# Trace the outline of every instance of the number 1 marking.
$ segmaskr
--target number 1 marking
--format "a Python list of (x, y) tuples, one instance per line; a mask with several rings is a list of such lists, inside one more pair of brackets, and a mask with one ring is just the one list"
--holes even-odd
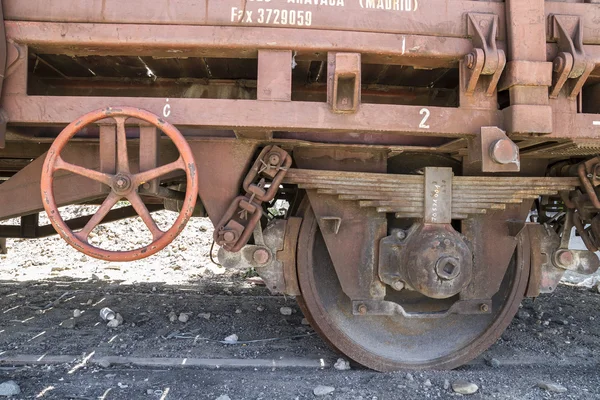
[(419, 113), (420, 115), (424, 115), (424, 117), (419, 125), (419, 128), (428, 129), (430, 128), (430, 126), (425, 124), (429, 118), (430, 116), (430, 111), (426, 108), (422, 108)]

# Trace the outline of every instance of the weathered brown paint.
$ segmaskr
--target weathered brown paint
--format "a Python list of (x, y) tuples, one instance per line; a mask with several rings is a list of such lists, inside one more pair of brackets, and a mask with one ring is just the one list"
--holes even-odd
[[(510, 228), (523, 224), (534, 197), (560, 193), (570, 208), (581, 199), (568, 193), (581, 186), (590, 194), (595, 190), (595, 172), (583, 171), (581, 177), (545, 177), (546, 159), (594, 156), (599, 152), (600, 106), (597, 101), (600, 57), (600, 8), (597, 4), (530, 1), (483, 2), (439, 0), (359, 1), (328, 0), (318, 7), (284, 0), (268, 2), (280, 20), (263, 21), (267, 2), (230, 0), (134, 1), (102, 0), (4, 0), (7, 66), (0, 105), (8, 120), (7, 150), (0, 150), (0, 159), (10, 174), (27, 162), (26, 153), (38, 158), (0, 186), (0, 219), (38, 212), (43, 200), (57, 231), (79, 250), (114, 261), (151, 255), (168, 242), (162, 235), (154, 246), (126, 255), (100, 253), (86, 246), (65, 223), (52, 218), (57, 205), (96, 200), (108, 192), (100, 184), (65, 174), (58, 176), (52, 189), (52, 170), (65, 165), (55, 156), (84, 124), (100, 122), (86, 114), (93, 110), (126, 107), (147, 110), (158, 127), (168, 126), (178, 149), (185, 148), (188, 193), (186, 206), (168, 240), (177, 235), (192, 212), (197, 190), (213, 223), (227, 219), (227, 211), (242, 191), (242, 180), (262, 147), (277, 144), (290, 153), (301, 170), (288, 170), (284, 189), (306, 189), (312, 210), (304, 203), (310, 226), (301, 228), (298, 257), (305, 257), (319, 227), (344, 292), (353, 299), (382, 299), (386, 289), (377, 275), (378, 241), (388, 234), (388, 220), (421, 218), (427, 213), (422, 176), (386, 174), (387, 158), (405, 152), (437, 153), (464, 160), (463, 177), (455, 173), (447, 219), (463, 220), (461, 233), (474, 251), (473, 280), (460, 294), (461, 299), (488, 301), (498, 290), (516, 247), (515, 284), (505, 308), (490, 329), (495, 334), (508, 324), (524, 290), (530, 257), (527, 239)], [(124, 168), (123, 152), (108, 145), (116, 135), (126, 150), (136, 133), (98, 124), (69, 145), (89, 176), (99, 178)], [(152, 127), (143, 126), (138, 157), (131, 169), (169, 171), (171, 148), (163, 144)], [(256, 79), (213, 79), (207, 58), (235, 60), (256, 61)], [(418, 77), (418, 70), (443, 69), (422, 86), (408, 84), (371, 87), (360, 83), (374, 71), (384, 76), (391, 67), (401, 68), (389, 78)], [(174, 64), (188, 62), (206, 72), (206, 77), (160, 80), (142, 58)], [(491, 130), (506, 132), (510, 161), (529, 163), (527, 168), (498, 168), (503, 160), (480, 135)], [(137, 73), (156, 80), (151, 82), (138, 78), (135, 94), (125, 97), (129, 77), (119, 74), (120, 57), (136, 57), (148, 69)], [(477, 341), (451, 358), (421, 366), (453, 366), (479, 352), (485, 345)], [(286, 279), (294, 274), (295, 241), (299, 225), (286, 235)], [(83, 68), (83, 76), (71, 77), (51, 62), (53, 58), (67, 57)], [(360, 348), (355, 358), (375, 368), (386, 369), (397, 367)], [(112, 60), (115, 73), (98, 79), (85, 62), (99, 63)], [(436, 83), (450, 72), (456, 81), (438, 88), (448, 94), (443, 101), (436, 100)], [(319, 299), (305, 291), (311, 280), (300, 274), (300, 287), (315, 311)], [(64, 125), (69, 128), (55, 140), (46, 158), (38, 142), (51, 143)], [(469, 176), (506, 171), (510, 176), (485, 178)], [(39, 83), (34, 81), (37, 69), (50, 70)], [(311, 82), (314, 73), (328, 77), (325, 83)], [(37, 190), (42, 172), (42, 199), (32, 197)], [(153, 182), (146, 190), (157, 193), (164, 188)], [(44, 85), (60, 88), (45, 96)], [(337, 338), (335, 328), (329, 326), (328, 337)], [(293, 279), (289, 290), (299, 293)], [(134, 206), (144, 208), (141, 198)], [(353, 348), (342, 340), (340, 347)], [(259, 222), (260, 207), (253, 220)]]

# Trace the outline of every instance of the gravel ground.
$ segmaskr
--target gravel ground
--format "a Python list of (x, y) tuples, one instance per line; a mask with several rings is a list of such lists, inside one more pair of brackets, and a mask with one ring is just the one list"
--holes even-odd
[[(312, 398), (335, 399), (418, 399), (463, 397), (452, 389), (452, 385), (464, 381), (479, 386), (471, 398), (521, 399), (600, 398), (600, 294), (579, 284), (583, 279), (574, 277), (552, 294), (534, 300), (525, 300), (517, 317), (496, 344), (472, 363), (453, 371), (402, 372), (385, 374), (373, 372), (352, 364), (350, 371), (333, 368), (340, 355), (334, 352), (306, 325), (294, 299), (270, 295), (266, 289), (251, 278), (251, 271), (227, 270), (210, 263), (211, 225), (207, 219), (193, 219), (179, 238), (165, 250), (145, 260), (131, 263), (106, 263), (83, 256), (56, 237), (36, 240), (8, 240), (9, 254), (0, 256), (0, 399), (6, 387), (1, 382), (14, 380), (22, 392), (12, 398), (77, 399), (297, 399)], [(125, 233), (133, 246), (149, 238), (140, 220), (129, 220), (108, 224), (97, 231), (97, 241), (106, 248), (124, 244), (121, 239)], [(108, 306), (123, 317), (123, 324), (110, 329), (99, 317), (99, 310)], [(164, 211), (154, 214), (161, 227), (171, 224), (177, 214)], [(193, 366), (199, 360), (221, 360), (223, 365), (204, 367)], [(64, 214), (76, 216), (95, 208), (65, 208)], [(239, 340), (232, 344), (220, 343), (234, 333)], [(242, 368), (230, 366), (240, 360), (248, 364)], [(282, 307), (292, 308), (291, 316), (281, 312)], [(69, 360), (54, 359), (55, 356), (71, 356)], [(178, 365), (165, 365), (170, 360)]]

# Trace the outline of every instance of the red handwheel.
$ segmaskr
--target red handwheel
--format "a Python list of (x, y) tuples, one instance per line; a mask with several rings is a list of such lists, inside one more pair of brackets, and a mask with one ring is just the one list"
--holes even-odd
[[(186, 140), (179, 130), (153, 113), (133, 107), (112, 107), (91, 112), (83, 116), (66, 127), (56, 138), (47, 154), (41, 175), (41, 190), (43, 205), (54, 228), (70, 245), (89, 256), (108, 261), (131, 261), (141, 259), (156, 253), (173, 241), (181, 232), (192, 215), (198, 195), (198, 183), (196, 166), (192, 152)], [(53, 190), (54, 173), (61, 169), (99, 182), (111, 188), (110, 192), (97, 211), (78, 233), (71, 230), (60, 215)], [(66, 162), (61, 156), (61, 152), (72, 138), (86, 126), (111, 117), (116, 122), (116, 174), (110, 174), (87, 168)], [(122, 199), (127, 199), (152, 234), (152, 241), (149, 245), (132, 250), (120, 251), (112, 251), (98, 248), (88, 243), (89, 236), (93, 229), (101, 223), (111, 209)], [(130, 117), (152, 125), (165, 134), (172, 140), (179, 152), (179, 158), (175, 161), (165, 165), (137, 173), (131, 173), (129, 161), (125, 123)], [(182, 209), (172, 227), (166, 231), (162, 231), (156, 224), (138, 191), (141, 185), (178, 170), (185, 171), (187, 185)]]

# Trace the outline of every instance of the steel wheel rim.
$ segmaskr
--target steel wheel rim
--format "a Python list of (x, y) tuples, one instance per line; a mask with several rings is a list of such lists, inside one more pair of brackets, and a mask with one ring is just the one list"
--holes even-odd
[[(365, 344), (365, 336), (372, 340), (377, 332), (363, 327), (381, 325), (381, 318), (389, 318), (395, 323), (402, 321), (405, 325), (407, 320), (400, 317), (365, 317), (356, 317), (349, 313), (349, 300), (341, 291), (337, 277), (329, 260), (324, 261), (317, 267), (314, 262), (315, 252), (320, 246), (325, 249), (313, 211), (309, 209), (305, 212), (298, 245), (298, 277), (302, 295), (299, 299), (299, 303), (307, 318), (323, 338), (339, 351), (355, 361), (370, 368), (381, 371), (391, 371), (401, 369), (451, 369), (466, 363), (484, 351), (499, 338), (512, 319), (517, 310), (525, 292), (529, 270), (527, 239), (521, 236), (517, 250), (517, 256), (509, 269), (499, 292), (503, 294), (500, 299), (502, 306), (497, 307), (498, 295), (494, 301), (494, 309), (499, 309), (484, 323), (480, 322), (481, 327), (473, 338), (465, 338), (451, 351), (446, 354), (430, 358), (412, 359), (388, 356), (393, 353), (396, 355), (406, 351), (408, 345), (414, 345), (414, 341), (406, 340), (407, 335), (396, 334), (395, 342), (383, 345), (378, 344), (377, 349)], [(457, 323), (464, 324), (466, 320), (487, 316), (457, 316), (454, 320), (438, 324), (436, 329), (427, 331), (429, 335), (435, 334), (442, 338), (446, 338), (457, 330)], [(425, 345), (420, 345), (412, 354), (426, 349)], [(327, 287), (334, 281), (338, 288)], [(332, 305), (332, 297), (336, 297), (336, 305)], [(345, 300), (347, 304), (345, 313), (343, 310)], [(362, 323), (355, 318), (363, 318)], [(329, 268), (328, 274), (324, 273)], [(448, 322), (453, 322), (451, 327)]]

